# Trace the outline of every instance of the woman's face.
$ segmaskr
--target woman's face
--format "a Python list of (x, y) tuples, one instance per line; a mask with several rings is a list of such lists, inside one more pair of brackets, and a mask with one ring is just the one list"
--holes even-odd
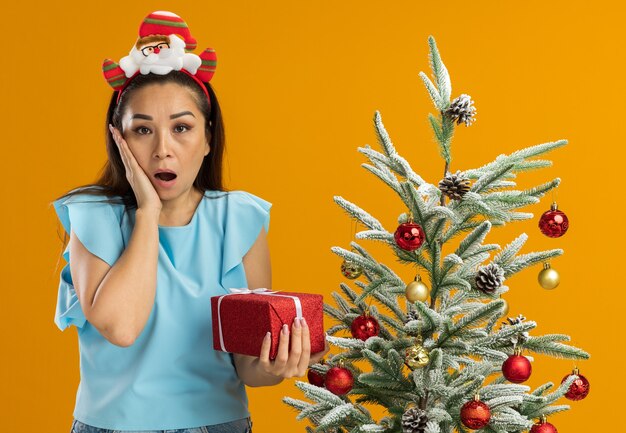
[[(129, 100), (122, 118), (122, 129), (123, 135), (138, 163), (147, 175), (161, 199), (171, 199), (191, 189), (204, 159), (211, 149), (205, 131), (205, 120), (194, 99), (191, 90), (174, 82), (164, 84), (151, 84), (133, 92)], [(169, 169), (177, 175), (173, 181), (167, 182), (154, 175), (161, 169)]]

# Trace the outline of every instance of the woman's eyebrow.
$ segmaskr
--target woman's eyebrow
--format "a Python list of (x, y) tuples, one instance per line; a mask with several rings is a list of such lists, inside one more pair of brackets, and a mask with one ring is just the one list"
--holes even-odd
[(148, 115), (142, 114), (136, 113), (138, 114), (134, 114), (131, 119), (138, 119), (153, 120), (153, 118), (152, 117)]
[(188, 111), (183, 111), (185, 112), (179, 112), (181, 113), (174, 114), (170, 116), (170, 119), (174, 119), (185, 115), (190, 115), (194, 117), (195, 117), (192, 112)]
[[(152, 116), (147, 115), (145, 114), (137, 113), (132, 116), (132, 119), (138, 119), (153, 120)], [(185, 115), (190, 115), (194, 117), (196, 116), (191, 112), (189, 111), (185, 111), (183, 112), (182, 112), (170, 115), (170, 119), (174, 119)]]

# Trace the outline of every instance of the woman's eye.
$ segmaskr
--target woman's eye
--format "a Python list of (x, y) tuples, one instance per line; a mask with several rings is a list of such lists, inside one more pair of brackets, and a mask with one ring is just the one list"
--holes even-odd
[[(137, 128), (136, 129), (135, 131), (139, 134), (144, 135), (148, 133), (149, 131), (150, 130), (146, 127), (141, 126)], [(148, 131), (146, 132), (144, 134), (144, 131)]]
[[(175, 126), (175, 130), (178, 132), (184, 132), (185, 130), (189, 130), (189, 127), (186, 125), (182, 124)], [(184, 130), (179, 129), (181, 128), (184, 128)]]

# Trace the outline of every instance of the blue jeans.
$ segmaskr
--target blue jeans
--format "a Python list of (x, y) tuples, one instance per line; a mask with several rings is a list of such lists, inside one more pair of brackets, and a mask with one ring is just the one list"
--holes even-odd
[(146, 430), (136, 431), (118, 430), (114, 430), (96, 427), (85, 424), (75, 419), (73, 421), (70, 433), (252, 433), (252, 422), (250, 417), (245, 418), (225, 423), (213, 425), (209, 425), (193, 428), (170, 430), (154, 430), (150, 431)]

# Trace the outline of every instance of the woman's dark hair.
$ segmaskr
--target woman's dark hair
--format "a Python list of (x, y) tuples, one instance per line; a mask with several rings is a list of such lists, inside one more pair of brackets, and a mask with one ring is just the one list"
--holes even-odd
[[(182, 71), (172, 71), (164, 75), (150, 73), (145, 75), (140, 74), (135, 77), (124, 90), (118, 104), (117, 99), (119, 91), (112, 92), (104, 127), (106, 148), (108, 158), (101, 170), (99, 177), (95, 182), (77, 187), (57, 198), (56, 200), (84, 193), (103, 196), (103, 202), (120, 204), (124, 204), (126, 210), (137, 207), (136, 197), (126, 177), (126, 172), (117, 146), (107, 125), (111, 124), (122, 132), (121, 120), (131, 95), (137, 90), (151, 84), (175, 83), (190, 89), (198, 107), (205, 117), (205, 132), (209, 140), (210, 152), (205, 156), (193, 185), (197, 189), (204, 194), (208, 190), (214, 190), (228, 192), (222, 185), (222, 165), (225, 142), (224, 126), (220, 108), (215, 92), (208, 82), (203, 83), (209, 95), (210, 104), (198, 83)], [(69, 239), (66, 232), (63, 238), (63, 250)]]

